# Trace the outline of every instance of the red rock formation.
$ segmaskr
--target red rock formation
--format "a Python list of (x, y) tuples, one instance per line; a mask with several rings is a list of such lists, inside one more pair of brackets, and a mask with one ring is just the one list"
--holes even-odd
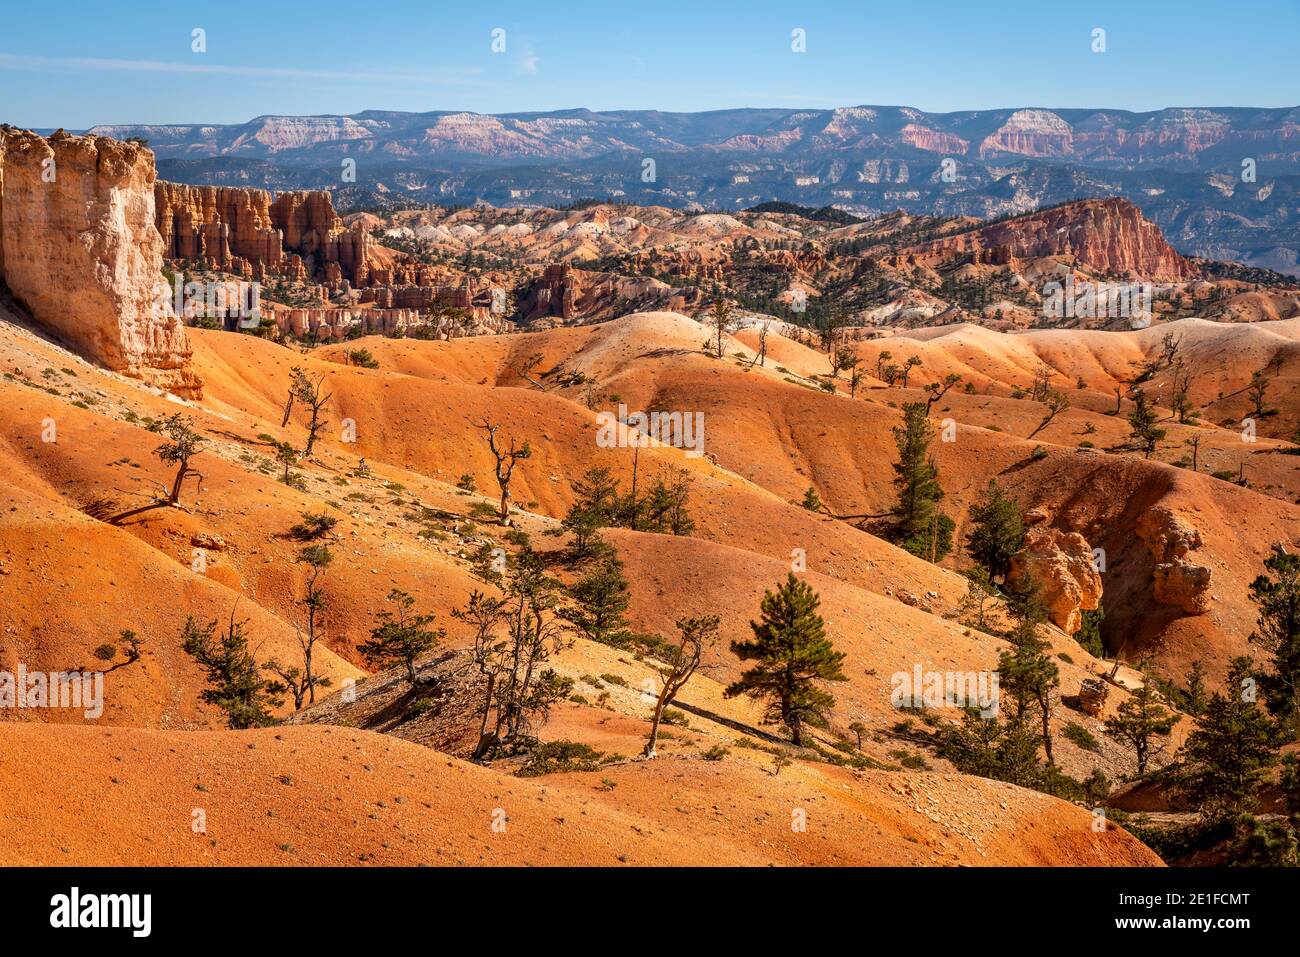
[(163, 239), (166, 257), (195, 262), (257, 280), (268, 274), (303, 281), (316, 279), (338, 287), (346, 280), (357, 287), (370, 285), (370, 254), (374, 243), (362, 225), (349, 229), (336, 214), (328, 191), (297, 191), (283, 193), (273, 199), (268, 191), (239, 187), (193, 186), (159, 181), (156, 185), (157, 228)]
[(1068, 634), (1073, 635), (1082, 626), (1082, 611), (1098, 608), (1102, 594), (1102, 582), (1094, 565), (1092, 550), (1081, 534), (1062, 531), (1048, 526), (1034, 526), (1028, 530), (1023, 547), (1012, 559), (1008, 578), (1013, 584), (1029, 577), (1037, 586), (1050, 620)]
[(1016, 110), (1002, 126), (983, 141), (980, 146), (981, 157), (1003, 152), (1035, 157), (1061, 156), (1070, 155), (1074, 151), (1073, 131), (1070, 125), (1057, 114), (1044, 110)]
[(576, 269), (566, 262), (548, 265), (523, 296), (519, 311), (526, 324), (572, 324), (602, 321), (628, 312), (654, 309), (685, 312), (698, 306), (704, 297), (699, 287), (676, 288), (650, 277), (631, 277), (610, 273), (599, 273)]
[(946, 153), (952, 155), (964, 155), (969, 148), (969, 142), (954, 134), (940, 131), (909, 122), (900, 130), (900, 139), (903, 143), (928, 151)]
[(315, 339), (320, 341), (343, 340), (352, 335), (401, 335), (421, 323), (421, 313), (412, 309), (293, 308), (289, 309), (273, 308), (271, 313), (281, 333), (301, 339)]
[(1156, 506), (1143, 513), (1137, 524), (1136, 533), (1148, 547), (1155, 562), (1153, 573), (1153, 594), (1159, 603), (1178, 606), (1187, 613), (1197, 615), (1206, 613), (1212, 605), (1211, 585), (1212, 571), (1208, 566), (1198, 565), (1188, 559), (1189, 553), (1199, 548), (1202, 543), (1201, 533), (1185, 519), (1163, 506)]
[(1004, 262), (1010, 257), (1023, 258), (1066, 256), (1100, 273), (1155, 280), (1177, 280), (1196, 276), (1196, 268), (1169, 245), (1156, 225), (1144, 219), (1138, 207), (1120, 197), (1101, 200), (1084, 200), (1015, 218), (904, 250), (899, 262), (920, 262), (960, 254), (995, 257), (987, 261)]
[(155, 227), (154, 184), (156, 175), (153, 154), (147, 148), (102, 137), (69, 135), (60, 130), (47, 139), (28, 131), (0, 130), (0, 278), (37, 323), (77, 352), (109, 368), (186, 397), (199, 397), (202, 383), (190, 367), (191, 346), (162, 281), (163, 245)]
[(359, 291), (360, 302), (372, 303), (384, 308), (397, 308), (423, 310), (450, 308), (473, 310), (483, 298), (472, 279), (468, 277), (459, 284), (421, 285), (399, 285), (381, 284)]

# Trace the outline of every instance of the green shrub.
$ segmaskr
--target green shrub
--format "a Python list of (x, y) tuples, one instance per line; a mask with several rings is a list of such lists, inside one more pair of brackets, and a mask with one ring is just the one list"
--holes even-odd
[(364, 348), (353, 349), (348, 351), (347, 355), (349, 363), (353, 365), (369, 369), (377, 369), (380, 367), (378, 361), (368, 349)]
[(436, 703), (433, 698), (425, 696), (425, 697), (416, 698), (407, 705), (404, 712), (404, 716), (409, 719), (414, 719), (421, 716), (433, 708)]
[(661, 717), (661, 723), (668, 725), (689, 728), (689, 719), (685, 713), (677, 709), (669, 708), (666, 707)]
[(309, 541), (317, 539), (329, 533), (337, 524), (337, 518), (326, 514), (314, 515), (305, 511), (302, 515), (302, 521), (292, 526), (290, 530), (290, 535), (300, 541)]
[(1099, 741), (1086, 728), (1076, 722), (1070, 722), (1066, 727), (1063, 733), (1065, 738), (1084, 750), (1095, 752), (1100, 750)]
[(597, 770), (603, 753), (596, 750), (585, 744), (564, 740), (559, 740), (538, 745), (529, 756), (528, 760), (517, 772), (520, 777), (535, 777), (558, 772), (587, 771)]

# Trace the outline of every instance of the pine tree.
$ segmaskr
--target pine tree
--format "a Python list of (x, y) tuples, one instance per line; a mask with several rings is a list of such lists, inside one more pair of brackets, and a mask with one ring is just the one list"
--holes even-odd
[(959, 613), (965, 615), (973, 614), (973, 620), (964, 619), (968, 624), (984, 632), (986, 625), (986, 611), (996, 600), (999, 593), (984, 567), (977, 566), (966, 570), (964, 574), (967, 580), (967, 589), (959, 605)]
[(623, 564), (612, 551), (600, 559), (589, 573), (569, 588), (569, 594), (576, 604), (561, 610), (559, 616), (571, 624), (579, 634), (593, 641), (617, 647), (625, 646), (632, 636), (625, 614), (630, 602), (628, 582), (623, 574)]
[(1100, 603), (1096, 609), (1083, 609), (1080, 614), (1081, 622), (1079, 629), (1074, 636), (1075, 641), (1085, 650), (1098, 659), (1104, 658), (1106, 653), (1101, 627), (1105, 614), (1104, 608)]
[(1201, 660), (1195, 660), (1189, 670), (1186, 679), (1186, 688), (1182, 696), (1181, 710), (1194, 718), (1199, 718), (1204, 712), (1208, 699), (1208, 694), (1205, 684), (1205, 670)]
[(1026, 534), (1023, 514), (1017, 502), (1004, 494), (996, 480), (992, 478), (970, 514), (972, 528), (965, 541), (971, 558), (986, 570), (993, 581), (1003, 580), (1009, 571), (1011, 557), (1021, 549)]
[(1271, 410), (1266, 406), (1269, 380), (1264, 370), (1256, 370), (1252, 375), (1247, 390), (1247, 394), (1251, 401), (1251, 409), (1253, 417), (1260, 418), (1271, 415), (1277, 410)]
[(644, 529), (660, 533), (679, 535), (689, 535), (694, 529), (694, 522), (687, 509), (690, 493), (694, 480), (690, 472), (683, 468), (672, 468), (657, 476), (642, 506), (645, 517)]
[(1149, 401), (1144, 391), (1139, 388), (1133, 392), (1134, 408), (1128, 418), (1131, 428), (1130, 436), (1146, 458), (1150, 458), (1151, 454), (1155, 452), (1159, 442), (1166, 437), (1166, 430), (1156, 427), (1159, 415)]
[(327, 406), (332, 396), (324, 391), (324, 374), (313, 379), (297, 366), (291, 370), (293, 377), (282, 425), (287, 425), (292, 405), (296, 400), (306, 406), (309, 414), (306, 444), (301, 457), (311, 458), (316, 443), (324, 427), (323, 411)]
[(948, 726), (940, 732), (938, 755), (950, 761), (961, 772), (1011, 783), (1024, 787), (1036, 787), (1043, 773), (1038, 760), (1038, 736), (1025, 722), (1012, 719), (986, 718), (975, 708), (964, 712), (961, 724)]
[(1187, 769), (1182, 786), (1190, 803), (1208, 817), (1217, 817), (1248, 811), (1253, 807), (1261, 779), (1277, 760), (1274, 729), (1264, 712), (1256, 706), (1252, 692), (1251, 659), (1239, 656), (1230, 663), (1225, 692), (1216, 692), (1210, 698), (1196, 728), (1189, 736), (1183, 750)]
[(618, 483), (607, 467), (593, 467), (586, 472), (581, 479), (574, 483), (575, 499), (562, 522), (562, 527), (575, 536), (574, 549), (580, 556), (590, 554), (592, 544), (599, 529), (616, 524), (617, 510), (620, 497)]
[(732, 332), (736, 325), (736, 320), (732, 317), (731, 304), (724, 298), (718, 295), (707, 318), (707, 324), (712, 327), (712, 333), (704, 344), (705, 349), (717, 358), (723, 358), (725, 351), (724, 336)]
[(394, 605), (396, 613), (386, 610), (379, 613), (380, 624), (372, 630), (370, 639), (358, 645), (357, 649), (362, 655), (384, 667), (399, 663), (405, 665), (408, 680), (413, 687), (419, 682), (414, 663), (422, 656), (433, 650), (446, 634), (443, 629), (432, 630), (427, 627), (435, 620), (433, 614), (413, 615), (415, 600), (410, 594), (398, 589), (392, 589), (387, 598)]
[(1242, 815), (1233, 822), (1233, 836), (1224, 849), (1223, 862), (1231, 867), (1254, 866), (1281, 867), (1300, 867), (1300, 842), (1291, 821), (1270, 821), (1248, 815)]
[(819, 686), (820, 682), (848, 680), (841, 670), (845, 655), (836, 651), (825, 633), (825, 622), (818, 612), (819, 598), (810, 586), (791, 573), (775, 592), (766, 590), (761, 603), (761, 621), (750, 623), (754, 637), (752, 641), (732, 642), (731, 649), (742, 661), (759, 662), (724, 690), (728, 698), (743, 694), (768, 701), (765, 719), (770, 723), (782, 723), (789, 729), (795, 746), (804, 744), (804, 726), (827, 727), (826, 713), (836, 704), (834, 697)]
[(230, 619), (223, 635), (216, 637), (216, 620), (201, 626), (191, 617), (187, 617), (181, 636), (181, 648), (203, 667), (210, 687), (202, 692), (201, 699), (206, 703), (214, 705), (226, 713), (229, 729), (243, 729), (268, 726), (276, 722), (269, 709), (282, 706), (283, 701), (274, 696), (275, 684), (263, 678), (251, 652), (243, 628), (245, 623), (236, 621), (233, 608)]
[[(474, 656), (476, 666), (487, 679), (486, 697), (481, 709), (480, 739), (472, 757), (486, 758), (505, 748), (514, 752), (534, 744), (533, 726), (547, 717), (550, 707), (570, 694), (574, 682), (546, 665), (553, 653), (565, 646), (565, 631), (554, 613), (562, 585), (547, 572), (545, 559), (526, 545), (501, 572), (493, 565), (480, 565), (478, 575), (501, 592), (500, 598), (490, 599), (478, 592), (471, 596), (471, 604), (455, 616), (474, 625), (476, 633)], [(495, 708), (495, 720), (489, 723), (489, 716)]]
[(298, 463), (298, 454), (296, 448), (289, 442), (277, 442), (274, 447), (276, 460), (283, 465), (283, 473), (279, 480), (283, 484), (292, 486), (294, 482), (290, 467)]
[(1270, 655), (1269, 670), (1260, 676), (1260, 684), (1269, 713), (1294, 725), (1300, 714), (1300, 557), (1276, 545), (1264, 564), (1268, 574), (1258, 576), (1250, 586), (1250, 596), (1259, 608), (1259, 617), (1250, 641), (1265, 649)]
[(305, 687), (309, 703), (314, 703), (316, 687), (328, 687), (331, 683), (329, 678), (316, 675), (314, 668), (314, 646), (321, 639), (322, 621), (330, 606), (330, 601), (322, 586), (322, 579), (333, 560), (333, 554), (325, 544), (315, 544), (304, 547), (300, 552), (298, 560), (308, 567), (307, 578), (304, 596), (300, 603), (306, 614), (305, 629), (298, 629), (298, 638), (303, 657), (302, 682)]
[(1054, 764), (1053, 743), (1050, 726), (1055, 691), (1059, 686), (1059, 668), (1050, 656), (1050, 644), (1039, 635), (1039, 628), (1046, 616), (1035, 589), (1028, 589), (1010, 596), (1007, 609), (1017, 621), (1009, 637), (1013, 649), (1000, 653), (998, 667), (1000, 688), (1011, 700), (1011, 720), (1016, 723), (1027, 722), (1035, 711), (1039, 719), (1041, 739), (1048, 764)]
[(901, 461), (893, 465), (898, 502), (893, 511), (897, 522), (896, 537), (901, 547), (915, 555), (936, 562), (942, 559), (951, 548), (954, 523), (948, 516), (942, 514), (936, 506), (944, 494), (938, 480), (938, 470), (928, 452), (934, 433), (927, 417), (925, 403), (908, 403), (904, 405), (904, 425), (892, 429)]
[(1181, 716), (1172, 714), (1161, 705), (1149, 681), (1131, 694), (1129, 698), (1119, 705), (1116, 716), (1107, 719), (1105, 723), (1106, 734), (1118, 741), (1133, 751), (1136, 759), (1136, 772), (1138, 779), (1145, 775), (1149, 759), (1163, 749), (1155, 742), (1155, 738), (1168, 736)]

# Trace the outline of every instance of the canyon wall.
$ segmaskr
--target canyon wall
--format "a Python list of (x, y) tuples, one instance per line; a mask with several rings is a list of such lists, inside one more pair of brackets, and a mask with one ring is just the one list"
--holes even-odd
[(1101, 273), (1136, 279), (1177, 280), (1196, 276), (1196, 268), (1168, 244), (1158, 226), (1145, 219), (1138, 208), (1124, 198), (1078, 201), (906, 249), (889, 264), (907, 266), (958, 253), (972, 255), (976, 261), (1003, 264), (1011, 259), (1057, 256), (1072, 257), (1079, 263)]
[(146, 147), (96, 136), (73, 136), (59, 131), (47, 138), (28, 131), (0, 128), (0, 279), (40, 327), (83, 356), (106, 367), (186, 397), (199, 397), (202, 384), (190, 367), (191, 347), (184, 328), (161, 291), (163, 243), (155, 227), (153, 153)]
[(333, 288), (370, 286), (374, 243), (363, 226), (346, 227), (333, 208), (331, 193), (324, 191), (288, 191), (274, 198), (265, 190), (239, 187), (195, 186), (160, 181), (155, 184), (156, 225), (163, 242), (165, 258), (194, 262), (253, 280), (272, 274), (299, 281), (320, 281)]

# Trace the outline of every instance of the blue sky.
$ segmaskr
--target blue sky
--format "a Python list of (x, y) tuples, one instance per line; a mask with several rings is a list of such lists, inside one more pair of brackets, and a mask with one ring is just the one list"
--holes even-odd
[[(748, 2), (645, 0), (504, 3), (368, 0), (291, 3), (274, 0), (170, 3), (0, 0), (0, 120), (24, 126), (82, 128), (99, 123), (240, 122), (262, 114), (351, 113), (366, 109), (508, 112), (572, 108), (695, 111), (743, 106), (822, 107), (862, 104), (907, 105), (934, 111), (1022, 106), (1157, 109), (1168, 106), (1288, 106), (1300, 104), (1300, 76), (1293, 53), (1300, 36), (1300, 0), (1261, 0), (1248, 4), (1130, 0), (1126, 2), (908, 2)], [(806, 53), (791, 52), (791, 30), (806, 31)], [(206, 30), (207, 52), (191, 51), (193, 29)], [(1093, 29), (1105, 29), (1106, 52), (1091, 52)], [(491, 52), (493, 29), (505, 30), (505, 53)]]

